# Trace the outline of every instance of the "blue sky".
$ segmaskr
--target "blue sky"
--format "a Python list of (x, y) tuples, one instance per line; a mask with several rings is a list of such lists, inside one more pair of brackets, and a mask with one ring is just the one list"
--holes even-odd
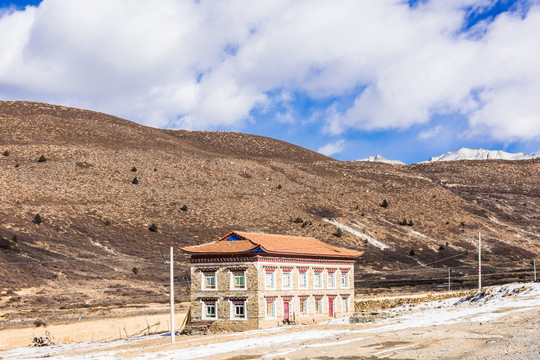
[(464, 147), (540, 153), (540, 39), (540, 3), (535, 0), (403, 0), (351, 0), (337, 3), (325, 0), (196, 1), (80, 0), (0, 1), (0, 100), (34, 100), (101, 111), (154, 127), (238, 131), (278, 138), (344, 160), (355, 160), (377, 154), (411, 163)]

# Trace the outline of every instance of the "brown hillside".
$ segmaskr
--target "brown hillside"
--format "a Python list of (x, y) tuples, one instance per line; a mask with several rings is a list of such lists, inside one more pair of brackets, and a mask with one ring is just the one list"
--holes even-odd
[[(44, 306), (69, 308), (151, 301), (166, 301), (167, 266), (163, 258), (169, 248), (211, 241), (232, 230), (255, 231), (312, 236), (334, 244), (364, 251), (356, 279), (361, 286), (400, 285), (425, 282), (440, 285), (439, 273), (421, 281), (418, 274), (431, 274), (424, 269), (453, 266), (464, 280), (474, 275), (477, 234), (483, 232), (485, 244), (486, 272), (511, 274), (510, 270), (524, 267), (539, 251), (539, 203), (538, 198), (540, 161), (439, 163), (404, 166), (359, 162), (340, 162), (288, 143), (263, 137), (234, 133), (158, 130), (100, 113), (45, 104), (24, 102), (0, 102), (0, 246), (1, 306), (23, 308)], [(178, 264), (178, 282), (188, 282), (185, 259), (181, 257)], [(333, 236), (337, 229), (329, 220), (348, 226), (341, 237)], [(43, 295), (15, 297), (25, 291)], [(40, 225), (32, 222), (38, 212), (43, 221)], [(147, 230), (153, 222), (158, 228), (157, 233)], [(179, 287), (179, 296), (185, 296), (185, 288)], [(60, 293), (52, 302), (46, 296)], [(404, 218), (413, 225), (400, 225)], [(386, 199), (389, 207), (379, 205)], [(46, 162), (37, 162), (42, 154)]]

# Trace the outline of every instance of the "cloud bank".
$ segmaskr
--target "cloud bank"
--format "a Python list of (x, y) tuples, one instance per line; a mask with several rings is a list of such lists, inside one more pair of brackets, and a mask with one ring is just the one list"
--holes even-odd
[[(299, 94), (325, 104), (320, 127), (329, 135), (341, 135), (349, 130), (372, 131), (409, 128), (418, 124), (428, 124), (434, 114), (460, 114), (468, 119), (467, 135), (477, 134), (503, 141), (530, 141), (540, 139), (540, 4), (536, 1), (516, 1), (512, 10), (493, 18), (467, 24), (468, 15), (494, 6), (492, 0), (420, 1), (411, 6), (406, 0), (347, 0), (336, 2), (323, 0), (197, 1), (79, 0), (75, 1), (45, 0), (37, 7), (27, 7), (24, 11), (0, 11), (0, 99), (33, 99), (105, 111), (156, 127), (199, 129), (237, 129), (257, 120), (256, 113), (272, 113), (277, 108), (296, 106), (285, 94)], [(337, 151), (344, 143), (335, 143), (324, 152)], [(282, 114), (276, 111), (275, 121), (284, 121)], [(419, 136), (426, 139), (435, 134), (435, 130)]]

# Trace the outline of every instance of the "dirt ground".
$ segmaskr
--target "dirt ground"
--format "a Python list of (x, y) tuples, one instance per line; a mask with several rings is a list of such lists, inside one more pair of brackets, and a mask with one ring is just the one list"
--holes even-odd
[(68, 359), (76, 358), (123, 359), (201, 359), (224, 360), (269, 359), (493, 359), (504, 359), (537, 360), (540, 356), (540, 284), (502, 288), (480, 296), (460, 300), (450, 299), (397, 310), (395, 316), (382, 321), (360, 324), (347, 324), (338, 319), (330, 323), (305, 326), (289, 326), (244, 332), (193, 336), (177, 336), (175, 345), (170, 343), (170, 338), (156, 335), (136, 339), (102, 342), (69, 344), (45, 348), (20, 348), (0, 353), (0, 359), (22, 359), (46, 357)]
[[(138, 310), (134, 316), (129, 309), (120, 309), (114, 317), (87, 320), (86, 316), (81, 318), (79, 322), (52, 324), (47, 326), (18, 328), (5, 330), (0, 330), (0, 351), (30, 345), (35, 337), (49, 337), (56, 344), (68, 344), (76, 342), (88, 342), (117, 340), (129, 338), (139, 335), (145, 335), (170, 331), (170, 315), (166, 306), (146, 308), (147, 314), (139, 314), (145, 311)], [(187, 304), (180, 304), (175, 313), (175, 324), (180, 325), (186, 315)]]

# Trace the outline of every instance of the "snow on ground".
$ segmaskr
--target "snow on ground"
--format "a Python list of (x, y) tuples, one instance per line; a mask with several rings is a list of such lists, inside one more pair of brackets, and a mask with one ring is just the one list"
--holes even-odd
[(368, 243), (373, 245), (383, 250), (388, 248), (388, 246), (381, 242), (365, 234), (346, 225), (340, 223), (335, 220), (331, 220), (325, 218), (322, 220), (333, 225), (358, 237), (363, 240), (368, 240)]
[[(415, 305), (408, 305), (388, 310), (397, 316), (373, 324), (348, 324), (350, 318), (333, 319), (322, 324), (314, 326), (289, 326), (238, 333), (209, 335), (201, 338), (187, 337), (179, 337), (175, 345), (166, 344), (159, 342), (155, 345), (149, 345), (143, 342), (160, 338), (157, 336), (97, 343), (80, 343), (41, 348), (20, 348), (0, 353), (0, 359), (33, 359), (43, 357), (58, 359), (87, 359), (91, 358), (108, 359), (128, 358), (137, 359), (193, 359), (215, 357), (238, 351), (246, 351), (250, 353), (264, 353), (267, 358), (280, 357), (299, 350), (320, 347), (324, 349), (369, 339), (383, 332), (390, 333), (400, 330), (473, 322), (487, 322), (512, 313), (540, 308), (540, 283), (528, 283), (526, 284), (509, 284), (485, 289), (481, 294), (477, 292), (463, 298), (454, 298)], [(386, 357), (390, 350), (396, 352), (398, 347), (372, 354), (373, 356)]]

